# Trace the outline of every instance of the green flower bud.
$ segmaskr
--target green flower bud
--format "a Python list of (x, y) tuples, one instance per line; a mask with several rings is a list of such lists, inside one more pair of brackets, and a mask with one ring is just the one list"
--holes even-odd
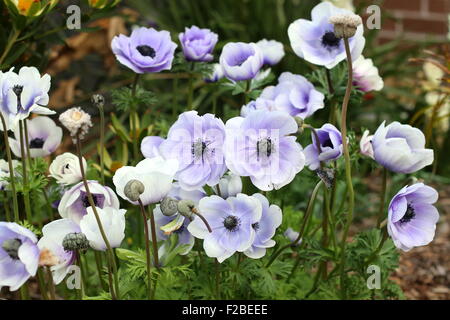
[(124, 190), (124, 195), (132, 201), (138, 201), (141, 194), (145, 191), (145, 187), (143, 183), (138, 180), (131, 180), (125, 185)]
[(161, 202), (160, 204), (160, 208), (162, 212), (165, 216), (171, 216), (177, 212), (178, 210), (178, 203), (179, 201), (173, 198), (169, 197), (165, 197)]
[(89, 242), (86, 237), (83, 233), (70, 233), (65, 236), (63, 240), (62, 245), (65, 251), (85, 250), (85, 249), (89, 248)]
[(191, 221), (194, 217), (193, 209), (194, 211), (195, 209), (195, 203), (191, 200), (180, 200), (178, 203), (177, 208), (179, 213), (184, 216), (190, 219)]

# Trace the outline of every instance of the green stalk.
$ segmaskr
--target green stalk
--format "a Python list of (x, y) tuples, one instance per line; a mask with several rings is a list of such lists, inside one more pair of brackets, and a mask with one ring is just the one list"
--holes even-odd
[(340, 279), (342, 297), (346, 299), (345, 272), (345, 263), (346, 257), (345, 253), (347, 236), (353, 218), (354, 204), (355, 203), (354, 196), (354, 191), (352, 182), (351, 163), (347, 138), (347, 113), (353, 80), (352, 61), (348, 38), (343, 37), (343, 39), (347, 57), (348, 73), (348, 80), (345, 94), (342, 106), (341, 123), (341, 129), (344, 158), (345, 160), (345, 172), (348, 195), (348, 207), (347, 218), (342, 238), (341, 251), (341, 256)]
[(94, 254), (96, 265), (99, 278), (99, 283), (102, 289), (105, 290), (106, 290), (103, 279), (102, 278), (102, 271), (103, 265), (101, 253), (97, 251), (94, 251)]
[(9, 204), (9, 200), (8, 193), (7, 194), (6, 190), (3, 190), (4, 199), (5, 199), (4, 203), (5, 213), (5, 217), (7, 222), (11, 222), (10, 208)]
[(381, 187), (380, 196), (380, 205), (378, 215), (377, 224), (377, 228), (380, 228), (381, 222), (383, 221), (384, 217), (384, 207), (385, 207), (387, 183), (387, 178), (388, 172), (386, 168), (383, 168), (382, 189)]
[(101, 104), (97, 104), (98, 110), (99, 108), (100, 118), (100, 159), (101, 177), (102, 185), (106, 184), (105, 183), (104, 164), (104, 158), (105, 138), (105, 122), (104, 109), (102, 104), (100, 103)]
[(14, 220), (15, 222), (19, 222), (20, 218), (19, 217), (19, 213), (17, 195), (15, 184), (15, 180), (14, 169), (12, 162), (12, 157), (10, 148), (9, 143), (8, 133), (6, 128), (7, 128), (5, 119), (2, 112), (0, 112), (0, 118), (2, 123), (4, 140), (8, 163), (9, 167), (10, 181), (10, 185), (13, 197), (13, 202)]
[[(151, 206), (149, 206), (149, 214), (151, 226), (151, 230), (152, 234), (151, 233), (152, 239), (153, 252), (154, 258), (154, 264), (156, 268), (160, 268), (159, 264), (158, 249), (156, 235), (156, 226), (153, 211)], [(147, 223), (145, 220), (144, 225), (144, 226), (148, 224)]]
[(24, 203), (26, 214), (26, 218), (28, 222), (32, 223), (31, 204), (30, 205), (29, 189), (27, 173), (27, 157), (25, 153), (25, 140), (24, 135), (23, 120), (20, 120), (19, 123), (20, 139), (21, 159), (22, 163), (23, 185), (23, 193)]
[(49, 298), (47, 294), (47, 289), (45, 285), (45, 278), (41, 268), (38, 268), (37, 275), (39, 287), (41, 294), (44, 300), (49, 300)]
[(146, 251), (147, 273), (148, 291), (148, 298), (150, 301), (152, 297), (151, 282), (151, 262), (150, 249), (149, 236), (150, 238), (148, 226), (147, 219), (144, 206), (141, 200), (139, 198), (138, 201), (140, 209), (144, 223), (145, 241)]
[(19, 30), (12, 30), (11, 34), (10, 34), (8, 42), (2, 55), (0, 58), (0, 66), (2, 65), (9, 52), (12, 48), (14, 44), (19, 36), (21, 31)]
[[(135, 120), (137, 118), (136, 113), (137, 115), (137, 107), (138, 107), (135, 103), (135, 101), (133, 101), (131, 108), (130, 115), (130, 120), (131, 136), (133, 147), (133, 151), (134, 161), (137, 161), (139, 157), (138, 150), (138, 138), (136, 125)], [(136, 74), (133, 82), (132, 89), (132, 98), (134, 99), (136, 95), (136, 91), (140, 76), (140, 74)]]
[(188, 85), (188, 93), (187, 102), (187, 106), (189, 110), (194, 110), (193, 101), (193, 97), (194, 87), (193, 89), (194, 75), (193, 71), (194, 69), (194, 62), (192, 62), (191, 65), (191, 70)]

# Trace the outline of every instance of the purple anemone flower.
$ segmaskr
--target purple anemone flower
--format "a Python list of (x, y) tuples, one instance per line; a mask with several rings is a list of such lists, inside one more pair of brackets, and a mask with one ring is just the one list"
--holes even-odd
[(254, 259), (258, 259), (263, 257), (266, 253), (266, 249), (275, 246), (276, 242), (272, 238), (275, 234), (277, 228), (281, 225), (282, 221), (282, 212), (280, 208), (276, 205), (270, 205), (266, 197), (260, 194), (255, 194), (251, 196), (259, 200), (262, 206), (262, 212), (261, 219), (257, 222), (251, 225), (255, 232), (255, 238), (252, 244), (244, 253), (247, 256)]
[(424, 134), (420, 130), (409, 125), (403, 125), (396, 121), (386, 126), (384, 121), (375, 133), (372, 139), (372, 143), (374, 158), (379, 164), (394, 172), (401, 173), (413, 173), (433, 163), (434, 159), (434, 154), (432, 149), (425, 149), (425, 143), (426, 143)]
[(298, 126), (294, 118), (283, 112), (278, 111), (268, 112), (259, 110), (250, 113), (246, 118), (236, 117), (227, 121), (226, 126), (225, 153), (227, 166), (231, 172), (240, 176), (249, 176), (253, 184), (261, 190), (268, 191), (275, 189), (279, 189), (292, 181), (297, 173), (303, 169), (305, 162), (305, 157), (300, 144), (296, 142), (296, 137), (292, 135), (297, 132)]
[(237, 194), (242, 192), (242, 188), (243, 188), (241, 177), (230, 172), (229, 173), (223, 176), (220, 180), (218, 184), (212, 187), (213, 191), (218, 195), (225, 199), (232, 196), (236, 196)]
[(17, 291), (31, 276), (35, 276), (38, 268), (40, 251), (37, 245), (37, 239), (34, 233), (27, 229), (15, 223), (4, 222), (0, 222), (0, 289), (4, 286), (8, 286), (10, 291)]
[(324, 124), (320, 129), (316, 129), (320, 144), (321, 153), (319, 153), (318, 143), (315, 135), (311, 132), (312, 141), (313, 143), (307, 146), (304, 151), (306, 158), (306, 164), (310, 170), (317, 170), (320, 166), (320, 162), (328, 162), (332, 160), (335, 160), (342, 156), (343, 151), (342, 140), (342, 136), (339, 130), (334, 126), (330, 124)]
[[(291, 24), (288, 29), (288, 33), (292, 48), (297, 55), (311, 63), (318, 65), (324, 66), (330, 70), (340, 62), (346, 59), (346, 54), (343, 40), (336, 37), (334, 31), (334, 26), (329, 22), (329, 18), (336, 15), (345, 14), (354, 15), (351, 11), (342, 8), (338, 8), (329, 2), (322, 2), (313, 8), (311, 15), (311, 21), (303, 19), (298, 19)], [(349, 43), (352, 59), (353, 60), (357, 59), (361, 54), (365, 44), (365, 39), (363, 36), (363, 25), (357, 27), (356, 33), (353, 37), (349, 38)]]
[(70, 219), (58, 219), (44, 226), (42, 230), (44, 236), (38, 241), (38, 246), (45, 257), (45, 264), (50, 267), (55, 285), (62, 282), (69, 271), (69, 267), (76, 261), (76, 253), (72, 250), (66, 250), (63, 245), (63, 242), (66, 237), (71, 234), (73, 235), (80, 234), (81, 230), (79, 225)]
[[(43, 157), (47, 156), (54, 152), (59, 146), (62, 140), (63, 135), (63, 131), (61, 127), (56, 126), (55, 122), (50, 117), (40, 116), (27, 121), (30, 155), (32, 158)], [(14, 135), (15, 139), (9, 138), (10, 148), (16, 157), (21, 158), (20, 135), (20, 127), (16, 126), (14, 129)], [(26, 154), (26, 147), (25, 152)]]
[(225, 127), (222, 121), (211, 114), (206, 114), (200, 117), (196, 111), (189, 111), (180, 115), (178, 119), (169, 130), (167, 139), (160, 144), (159, 151), (165, 159), (177, 159), (179, 163), (179, 168), (175, 178), (183, 189), (190, 190), (196, 189), (202, 187), (206, 184), (210, 186), (217, 184), (226, 170), (222, 148), (223, 142), (225, 138)]
[(129, 37), (122, 34), (113, 38), (112, 43), (112, 50), (119, 62), (131, 69), (138, 74), (159, 72), (163, 70), (170, 70), (174, 56), (174, 52), (177, 46), (171, 39), (169, 31), (158, 31), (152, 28), (141, 27), (134, 30)]
[(191, 28), (185, 28), (185, 32), (179, 34), (179, 39), (182, 46), (184, 55), (186, 60), (190, 61), (205, 62), (209, 62), (213, 60), (213, 56), (212, 53), (216, 44), (218, 40), (218, 35), (210, 30), (208, 29), (201, 29), (196, 26), (192, 26)]
[(311, 83), (307, 79), (300, 75), (296, 75), (289, 72), (285, 72), (280, 75), (277, 85), (266, 87), (261, 93), (260, 98), (271, 101), (274, 106), (279, 110), (284, 111), (292, 116), (298, 116), (304, 119), (310, 116), (320, 109), (324, 108), (324, 96), (321, 92), (317, 91)]
[(200, 219), (195, 219), (189, 224), (188, 229), (195, 238), (204, 239), (203, 246), (206, 253), (209, 257), (217, 258), (218, 262), (222, 262), (233, 255), (236, 251), (243, 252), (247, 250), (253, 244), (255, 237), (255, 232), (253, 225), (261, 220), (262, 210), (262, 206), (260, 201), (255, 197), (248, 196), (244, 194), (239, 194), (235, 197), (231, 197), (226, 200), (218, 196), (214, 195), (202, 199), (199, 203), (199, 209), (212, 228), (211, 234)]
[(396, 247), (404, 251), (408, 251), (414, 247), (426, 245), (432, 241), (435, 234), (436, 224), (439, 219), (439, 214), (437, 210), (433, 205), (438, 199), (438, 192), (434, 189), (421, 183), (417, 183), (413, 185), (404, 187), (394, 196), (390, 203), (388, 211), (388, 222), (387, 226), (388, 232), (394, 242)]
[[(82, 218), (87, 214), (87, 210), (90, 206), (85, 188), (83, 182), (80, 182), (65, 192), (58, 206), (58, 212), (62, 218), (69, 218), (79, 224)], [(90, 191), (92, 194), (95, 205), (101, 209), (108, 207), (111, 207), (118, 210), (120, 204), (117, 196), (111, 188), (102, 185), (96, 181), (90, 180), (88, 183)]]
[(145, 158), (152, 158), (156, 157), (161, 156), (160, 152), (159, 151), (159, 147), (164, 140), (164, 139), (158, 136), (147, 136), (142, 140), (141, 145), (141, 151)]
[(220, 61), (225, 77), (233, 81), (240, 81), (249, 80), (255, 78), (263, 65), (264, 61), (263, 51), (254, 43), (249, 43), (237, 42), (235, 43), (228, 43), (224, 46), (220, 57)]

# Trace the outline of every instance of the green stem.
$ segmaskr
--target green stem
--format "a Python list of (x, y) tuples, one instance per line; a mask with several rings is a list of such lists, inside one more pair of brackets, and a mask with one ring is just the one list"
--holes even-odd
[(97, 251), (94, 251), (94, 255), (97, 269), (99, 280), (100, 285), (103, 290), (106, 290), (104, 282), (102, 278), (102, 273), (103, 265), (101, 253)]
[(12, 48), (14, 44), (19, 36), (21, 31), (19, 30), (13, 30), (10, 35), (8, 42), (2, 55), (0, 58), (0, 66), (2, 65), (9, 52)]
[(22, 163), (23, 185), (23, 193), (24, 203), (26, 214), (26, 218), (28, 222), (32, 223), (31, 204), (30, 205), (29, 189), (27, 173), (27, 157), (25, 151), (25, 141), (24, 134), (27, 135), (24, 131), (23, 123), (23, 119), (19, 121), (20, 141), (21, 157)]
[(96, 208), (88, 183), (86, 179), (82, 158), (81, 146), (80, 137), (77, 133), (76, 140), (77, 154), (78, 154), (80, 169), (81, 169), (82, 179), (88, 200), (89, 204), (92, 208), (97, 223), (103, 240), (107, 248), (108, 261), (112, 267), (112, 270), (114, 274), (114, 288), (110, 277), (110, 290), (113, 301), (119, 298), (119, 286), (117, 276), (117, 267), (113, 251), (111, 247), (108, 239), (106, 235), (101, 221)]
[(345, 265), (346, 259), (345, 252), (347, 236), (353, 218), (354, 204), (354, 193), (352, 181), (351, 164), (349, 149), (347, 138), (347, 122), (346, 124), (348, 106), (351, 92), (353, 79), (352, 62), (351, 52), (350, 51), (348, 38), (343, 38), (347, 58), (348, 74), (348, 80), (345, 94), (342, 106), (341, 125), (341, 133), (343, 138), (342, 140), (345, 163), (345, 172), (348, 195), (348, 208), (347, 217), (342, 239), (341, 252), (340, 281), (342, 297), (346, 299), (345, 273)]
[(187, 106), (189, 110), (194, 110), (193, 102), (193, 98), (194, 86), (193, 88), (194, 78), (193, 70), (194, 68), (194, 62), (192, 62), (191, 67), (191, 71), (188, 84), (188, 93), (187, 102)]
[(147, 219), (144, 206), (141, 200), (139, 198), (138, 201), (140, 209), (144, 223), (145, 241), (146, 251), (147, 273), (148, 291), (148, 298), (150, 301), (152, 297), (151, 282), (151, 266), (150, 245), (149, 240), (150, 236), (148, 226)]
[(136, 92), (140, 76), (140, 74), (136, 74), (133, 82), (131, 95), (132, 93), (133, 102), (131, 107), (130, 116), (130, 120), (131, 136), (133, 147), (133, 151), (134, 161), (138, 161), (139, 156), (138, 151), (138, 140), (139, 136), (137, 133), (136, 122), (137, 107), (138, 107), (135, 103), (134, 99), (136, 95)]
[(308, 204), (299, 233), (298, 237), (293, 242), (286, 245), (282, 247), (273, 254), (266, 266), (267, 267), (269, 267), (281, 253), (285, 250), (290, 247), (294, 247), (301, 240), (303, 236), (309, 219), (313, 211), (315, 200), (317, 196), (318, 192), (323, 183), (321, 179), (316, 185), (313, 191), (309, 200)]
[(55, 287), (54, 285), (52, 273), (50, 267), (45, 267), (47, 275), (47, 281), (49, 289), (48, 288), (50, 300), (56, 300)]
[(81, 257), (80, 251), (78, 250), (75, 251), (76, 256), (77, 264), (80, 269), (81, 275), (81, 301), (85, 295), (86, 281), (86, 272), (84, 269), (83, 263)]
[(381, 187), (380, 196), (380, 205), (378, 215), (377, 224), (377, 228), (380, 228), (381, 222), (383, 221), (384, 217), (384, 211), (387, 185), (387, 178), (388, 172), (386, 168), (383, 168), (382, 188)]
[(4, 199), (4, 203), (3, 203), (5, 210), (5, 217), (7, 222), (11, 222), (10, 208), (9, 204), (9, 200), (8, 193), (7, 194), (6, 190), (3, 190)]
[(44, 300), (48, 300), (49, 298), (47, 293), (47, 289), (45, 285), (45, 279), (44, 275), (42, 271), (42, 268), (38, 268), (37, 275), (39, 287), (42, 297)]
[(215, 284), (216, 298), (219, 299), (220, 299), (220, 265), (216, 258), (215, 260), (214, 258), (215, 266)]
[(105, 137), (105, 122), (104, 109), (102, 104), (98, 104), (98, 107), (100, 115), (100, 159), (101, 177), (101, 181), (104, 186), (105, 183), (104, 165), (104, 161)]
[[(149, 206), (149, 213), (151, 228), (151, 233), (153, 250), (154, 260), (154, 264), (156, 268), (160, 268), (159, 263), (158, 250), (156, 234), (156, 226), (153, 211), (151, 206)], [(146, 222), (145, 221), (144, 226), (148, 223)]]

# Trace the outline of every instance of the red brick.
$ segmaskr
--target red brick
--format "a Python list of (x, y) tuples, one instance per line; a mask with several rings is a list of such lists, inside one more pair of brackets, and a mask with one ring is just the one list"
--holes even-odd
[(407, 10), (410, 11), (420, 11), (421, 7), (421, 0), (385, 0), (382, 5), (382, 8), (385, 9)]
[(403, 30), (406, 32), (416, 32), (425, 33), (440, 34), (445, 35), (448, 31), (448, 24), (443, 21), (422, 20), (412, 19), (403, 19)]
[(432, 12), (445, 14), (449, 14), (450, 12), (450, 0), (428, 0), (429, 11)]
[(387, 30), (394, 31), (396, 30), (396, 26), (397, 22), (395, 20), (391, 19), (384, 19), (384, 20), (381, 26), (381, 30)]

